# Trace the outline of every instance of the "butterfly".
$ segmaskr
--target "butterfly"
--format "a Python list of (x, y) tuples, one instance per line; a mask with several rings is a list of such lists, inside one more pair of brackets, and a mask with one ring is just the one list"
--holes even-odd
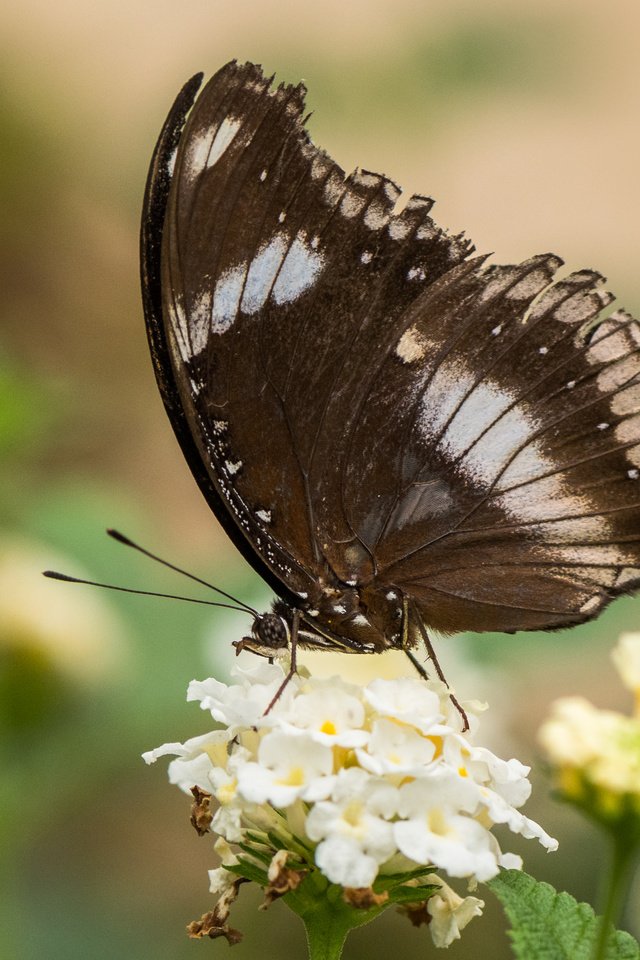
[(556, 629), (593, 619), (614, 597), (640, 588), (640, 327), (625, 311), (606, 312), (612, 299), (599, 274), (585, 269), (556, 279), (562, 260), (548, 253), (511, 266), (489, 264), (463, 235), (452, 236), (433, 221), (429, 196), (404, 197), (391, 179), (359, 168), (348, 175), (307, 135), (303, 84), (274, 86), (258, 66), (232, 61), (216, 73), (199, 94), (202, 74), (186, 82), (168, 116), (153, 154), (144, 203), (141, 238), (143, 299), (151, 352), (161, 395), (184, 455), (211, 509), (233, 542), (277, 595), (272, 611), (256, 618), (251, 636), (238, 643), (266, 656), (290, 643), (354, 653), (377, 653), (393, 647), (411, 653), (430, 628), (443, 633)]

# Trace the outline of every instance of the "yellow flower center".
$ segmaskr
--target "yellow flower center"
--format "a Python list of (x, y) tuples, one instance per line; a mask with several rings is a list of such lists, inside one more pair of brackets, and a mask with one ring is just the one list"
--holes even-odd
[(235, 796), (237, 787), (237, 779), (234, 779), (223, 785), (216, 791), (216, 797), (221, 805), (226, 805), (232, 802)]
[(329, 720), (325, 720), (320, 728), (320, 732), (329, 735), (335, 735), (337, 731), (335, 726), (333, 722)]
[(284, 786), (302, 786), (305, 782), (305, 778), (303, 768), (299, 766), (290, 768), (290, 769), (286, 777), (279, 779), (277, 783)]
[(354, 801), (347, 805), (347, 806), (343, 812), (342, 816), (346, 823), (353, 827), (355, 827), (359, 825), (362, 809), (361, 803)]

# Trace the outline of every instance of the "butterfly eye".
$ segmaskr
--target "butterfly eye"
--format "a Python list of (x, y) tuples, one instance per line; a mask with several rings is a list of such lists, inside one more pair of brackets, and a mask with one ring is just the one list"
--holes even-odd
[(288, 640), (287, 631), (283, 620), (275, 614), (265, 614), (254, 622), (254, 626), (253, 631), (262, 644), (271, 649), (277, 649), (286, 647)]

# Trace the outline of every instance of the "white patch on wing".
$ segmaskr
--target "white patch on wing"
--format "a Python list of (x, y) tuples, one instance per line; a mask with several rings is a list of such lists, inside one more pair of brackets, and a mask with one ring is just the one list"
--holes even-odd
[[(441, 442), (449, 454), (454, 458), (459, 456), (514, 403), (516, 397), (490, 380), (483, 380), (473, 386), (447, 427)], [(506, 430), (519, 443), (531, 433), (531, 422), (515, 407), (501, 422), (501, 433)], [(472, 379), (472, 375), (468, 373), (468, 379)]]
[(314, 285), (325, 263), (324, 255), (313, 248), (308, 241), (304, 232), (300, 231), (289, 249), (280, 269), (274, 284), (272, 294), (274, 301), (279, 305), (291, 303), (297, 299), (305, 292)]
[(627, 567), (620, 572), (615, 585), (619, 587), (633, 581), (640, 579), (640, 572), (639, 568)]
[(385, 180), (383, 189), (386, 195), (391, 202), (394, 203), (397, 201), (400, 196), (402, 191), (400, 189), (396, 184), (389, 180)]
[(256, 511), (256, 515), (262, 522), (266, 523), (270, 523), (272, 518), (272, 514), (271, 510), (260, 509)]
[[(635, 414), (619, 422), (615, 429), (615, 440), (621, 444), (640, 442), (640, 414)], [(626, 459), (631, 463), (633, 467), (640, 467), (640, 445), (635, 445), (627, 448), (624, 452)]]
[(361, 212), (366, 202), (365, 198), (351, 191), (347, 191), (342, 200), (340, 206), (340, 213), (346, 218), (351, 219)]
[(458, 404), (462, 400), (473, 384), (474, 380), (467, 368), (461, 361), (455, 358), (447, 358), (438, 366), (424, 395), (421, 402), (421, 415), (419, 427), (422, 434), (427, 440), (443, 426), (449, 418)]
[(370, 204), (365, 213), (363, 219), (364, 224), (371, 230), (376, 230), (381, 228), (388, 222), (389, 218), (386, 208), (379, 203), (374, 203)]
[(523, 278), (507, 291), (505, 295), (507, 299), (528, 299), (536, 296), (539, 291), (550, 282), (546, 273), (541, 270), (534, 270)]
[(321, 179), (326, 173), (329, 167), (329, 163), (327, 159), (321, 156), (316, 155), (313, 159), (311, 165), (311, 176), (313, 180)]
[[(498, 488), (512, 485), (522, 479), (531, 479), (547, 472), (553, 467), (552, 461), (545, 457), (538, 442), (529, 440), (535, 429), (535, 423), (522, 409), (514, 408), (503, 415), (475, 442), (461, 460), (461, 469), (467, 471), (476, 479), (487, 484), (493, 483), (500, 477)], [(523, 472), (516, 479), (511, 472), (514, 464), (519, 464)], [(506, 465), (506, 470), (499, 476)]]
[(396, 355), (405, 363), (409, 363), (421, 359), (425, 356), (427, 343), (414, 325), (405, 331), (399, 341), (396, 347)]
[(231, 144), (242, 125), (242, 121), (232, 116), (227, 116), (219, 126), (213, 141), (208, 155), (206, 164), (207, 168), (214, 166)]
[(406, 238), (410, 231), (412, 226), (409, 221), (398, 219), (400, 218), (394, 218), (389, 223), (388, 228), (388, 232), (391, 238), (395, 240), (400, 240)]
[(177, 154), (177, 147), (172, 150), (172, 151), (166, 163), (166, 171), (169, 177), (173, 176)]
[(575, 496), (567, 491), (561, 477), (557, 475), (550, 475), (500, 494), (494, 502), (511, 517), (523, 522), (539, 522), (541, 518), (549, 520), (575, 516), (590, 509), (591, 505), (587, 496)]
[(206, 346), (210, 328), (211, 306), (211, 293), (208, 289), (199, 293), (193, 301), (189, 319), (189, 329), (190, 339), (194, 357), (203, 351)]
[(353, 173), (351, 178), (354, 183), (367, 189), (372, 189), (378, 186), (381, 180), (380, 176), (376, 174), (372, 174), (361, 171), (357, 171)]
[(179, 353), (183, 362), (188, 363), (191, 358), (190, 351), (187, 347), (188, 339), (188, 332), (185, 312), (184, 310), (182, 294), (178, 294), (173, 298), (170, 310), (172, 322), (171, 326)]
[(600, 606), (602, 602), (602, 597), (599, 595), (594, 595), (581, 606), (579, 612), (582, 613), (586, 613), (590, 612)]
[(331, 174), (324, 186), (324, 196), (327, 203), (332, 206), (336, 204), (340, 199), (344, 191), (344, 180), (336, 174)]
[(241, 303), (241, 310), (246, 314), (252, 315), (256, 313), (264, 306), (272, 288), (274, 280), (287, 251), (288, 243), (288, 236), (282, 232), (275, 235), (269, 242), (262, 245), (250, 263)]
[[(611, 523), (604, 516), (590, 516), (545, 522), (544, 514), (547, 501), (540, 504), (542, 521), (530, 528), (535, 534), (552, 543), (561, 544), (578, 544), (578, 546), (566, 548), (568, 558), (580, 563), (612, 563), (619, 564), (624, 562), (625, 556), (621, 548), (616, 546), (599, 546), (591, 542), (611, 535)], [(607, 560), (603, 560), (602, 556), (607, 556)]]
[(223, 272), (217, 282), (214, 293), (211, 317), (211, 333), (216, 334), (223, 334), (231, 327), (237, 316), (244, 283), (247, 273), (247, 265), (246, 261)]
[(420, 226), (416, 232), (416, 238), (419, 240), (429, 240), (434, 238), (439, 233), (432, 220), (428, 220)]
[(613, 414), (617, 416), (625, 416), (632, 413), (640, 412), (640, 384), (636, 384), (626, 389), (622, 390), (611, 398), (610, 403), (610, 408)]
[[(517, 401), (517, 395), (489, 378), (475, 384), (475, 375), (460, 358), (449, 358), (439, 366), (422, 400), (420, 427), (427, 442), (447, 423), (438, 444), (445, 458), (457, 462), (457, 467), (480, 492), (494, 486), (491, 499), (513, 522), (536, 523), (535, 529), (549, 541), (581, 540), (609, 534), (611, 525), (603, 516), (581, 517), (582, 513), (596, 512), (599, 506), (586, 495), (575, 496), (566, 486), (562, 472), (555, 472), (559, 464), (545, 451), (544, 438), (533, 439), (542, 425), (526, 403)], [(640, 438), (640, 415), (636, 434)]]
[(192, 138), (187, 152), (185, 157), (184, 166), (186, 174), (189, 179), (193, 179), (201, 173), (206, 167), (209, 153), (212, 143), (210, 134), (210, 130), (205, 130)]

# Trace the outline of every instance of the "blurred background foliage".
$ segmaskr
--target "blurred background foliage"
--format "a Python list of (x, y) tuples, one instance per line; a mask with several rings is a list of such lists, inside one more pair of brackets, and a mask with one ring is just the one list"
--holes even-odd
[[(0, 955), (12, 958), (186, 958), (227, 951), (226, 945), (187, 942), (183, 924), (210, 907), (205, 869), (215, 864), (209, 839), (199, 840), (188, 823), (188, 801), (167, 785), (164, 767), (145, 769), (138, 754), (158, 743), (203, 732), (208, 720), (182, 701), (187, 682), (194, 676), (224, 675), (231, 662), (229, 640), (240, 635), (245, 623), (186, 605), (129, 597), (42, 580), (45, 566), (149, 589), (179, 591), (177, 579), (102, 536), (110, 524), (256, 605), (267, 602), (263, 588), (225, 539), (189, 476), (161, 407), (147, 353), (137, 281), (138, 216), (150, 152), (166, 111), (183, 80), (198, 69), (212, 72), (231, 57), (255, 59), (283, 79), (308, 81), (312, 134), (347, 170), (357, 165), (387, 173), (408, 189), (434, 194), (438, 220), (506, 263), (552, 248), (573, 268), (595, 265), (607, 275), (627, 308), (640, 310), (640, 282), (637, 266), (640, 10), (632, 0), (540, 0), (534, 7), (509, 0), (327, 0), (314, 6), (274, 0), (168, 2), (27, 0), (0, 9), (3, 52), (0, 89), (0, 231), (3, 321), (0, 334), (0, 738), (3, 773), (0, 780)], [(535, 793), (528, 810), (562, 841), (553, 857), (521, 844), (529, 872), (593, 903), (605, 845), (596, 831), (553, 802), (536, 761), (535, 732), (553, 696), (582, 692), (601, 706), (624, 706), (607, 654), (620, 630), (640, 627), (638, 600), (622, 600), (596, 623), (568, 633), (452, 639), (440, 648), (461, 693), (492, 701), (487, 733), (498, 751), (534, 763)], [(257, 895), (243, 895), (233, 923), (247, 932), (234, 957), (303, 955), (303, 933), (281, 905), (257, 915)], [(401, 942), (406, 958), (428, 954), (427, 934), (393, 914), (354, 935), (349, 957), (384, 956)], [(487, 912), (451, 950), (452, 957), (510, 956), (500, 911), (487, 893)], [(638, 887), (625, 922), (638, 937)], [(347, 668), (394, 669), (379, 661)]]

